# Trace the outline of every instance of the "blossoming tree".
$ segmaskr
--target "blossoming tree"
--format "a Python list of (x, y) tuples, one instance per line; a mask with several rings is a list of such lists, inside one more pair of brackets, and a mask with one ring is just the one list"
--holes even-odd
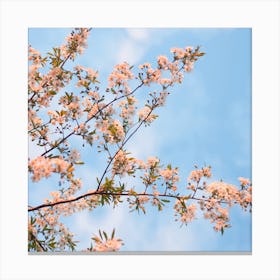
[[(67, 68), (67, 61), (75, 61), (76, 57), (82, 54), (87, 45), (87, 39), (92, 29), (86, 28), (76, 28), (66, 39), (65, 43), (43, 56), (29, 45), (28, 108), (28, 133), (31, 141), (42, 148), (43, 152), (35, 158), (29, 158), (28, 169), (32, 181), (36, 182), (54, 175), (58, 176), (60, 189), (55, 188), (44, 201), (28, 207), (29, 216), (28, 225), (28, 251), (62, 251), (75, 250), (76, 242), (73, 235), (60, 218), (86, 209), (93, 210), (106, 204), (115, 206), (126, 200), (129, 209), (145, 213), (148, 203), (160, 211), (171, 204), (174, 210), (175, 220), (183, 224), (189, 223), (195, 219), (199, 210), (213, 225), (214, 230), (223, 233), (225, 229), (230, 227), (229, 208), (236, 204), (240, 205), (244, 210), (251, 209), (251, 199), (252, 187), (249, 179), (239, 177), (239, 187), (222, 181), (209, 181), (212, 175), (210, 166), (195, 167), (185, 179), (184, 191), (178, 187), (179, 179), (179, 170), (170, 164), (164, 165), (159, 158), (151, 156), (144, 160), (136, 158), (127, 150), (127, 144), (140, 129), (150, 126), (157, 117), (156, 112), (158, 108), (163, 106), (174, 85), (182, 83), (185, 73), (192, 71), (195, 63), (204, 54), (199, 47), (172, 48), (170, 57), (158, 56), (155, 68), (148, 62), (135, 67), (124, 62), (115, 66), (108, 78), (106, 89), (102, 93), (97, 71), (77, 64), (71, 69)], [(75, 168), (83, 163), (80, 157), (80, 152), (71, 143), (70, 138), (81, 139), (83, 146), (88, 145), (102, 154), (106, 155), (106, 164), (103, 171), (97, 179), (94, 189), (87, 191), (83, 189), (81, 179), (76, 177)], [(92, 237), (92, 242), (84, 251), (118, 251), (124, 242), (115, 236), (115, 230), (109, 234), (99, 229), (99, 234)], [(147, 93), (145, 103), (141, 105), (137, 97), (140, 88)], [(126, 182), (129, 177), (137, 178), (138, 186), (132, 186)], [(79, 90), (69, 91), (65, 89), (74, 88)]]

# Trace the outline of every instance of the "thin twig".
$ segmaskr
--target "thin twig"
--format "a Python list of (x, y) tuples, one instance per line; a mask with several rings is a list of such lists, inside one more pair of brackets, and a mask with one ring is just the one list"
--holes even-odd
[[(136, 193), (132, 194), (128, 192), (126, 193), (110, 193), (103, 191), (94, 191), (79, 196), (75, 198), (49, 203), (45, 203), (34, 207), (30, 207), (28, 208), (28, 212), (30, 212), (41, 209), (42, 208), (48, 207), (52, 207), (57, 205), (69, 203), (77, 201), (90, 196), (97, 195), (118, 196), (143, 196), (156, 197), (154, 194), (150, 193)], [(185, 199), (201, 201), (209, 202), (209, 200), (207, 199), (195, 197), (183, 196), (179, 196), (168, 194), (159, 194), (156, 196), (161, 197), (166, 197), (181, 200)], [(220, 200), (219, 203), (226, 203), (228, 202)]]
[[(137, 86), (133, 91), (126, 95), (123, 95), (119, 97), (115, 98), (108, 103), (103, 107), (97, 111), (94, 115), (85, 121), (85, 125), (87, 123), (94, 118), (106, 108), (116, 101), (133, 94), (133, 93), (141, 87), (144, 83), (143, 82)], [(60, 140), (57, 144), (53, 146), (49, 149), (45, 151), (45, 152), (41, 154), (41, 156), (45, 156), (48, 153), (56, 148), (71, 136), (74, 134), (75, 134), (75, 130), (74, 130), (71, 132), (66, 136)]]
[[(65, 64), (68, 60), (72, 54), (73, 53), (69, 53), (67, 57), (64, 59), (62, 63), (62, 64), (58, 67), (62, 69)], [(33, 99), (37, 93), (38, 92), (34, 92), (32, 96), (28, 99), (28, 103), (33, 101)], [(42, 86), (43, 89), (47, 84), (48, 82), (46, 81)], [(88, 28), (88, 31), (91, 31), (92, 28)]]

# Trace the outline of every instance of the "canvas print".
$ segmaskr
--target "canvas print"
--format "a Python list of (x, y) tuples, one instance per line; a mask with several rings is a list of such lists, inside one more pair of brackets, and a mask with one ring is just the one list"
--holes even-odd
[(251, 171), (251, 28), (103, 28), (30, 28), (28, 32), (28, 189), (28, 253), (69, 253), (73, 252), (86, 254), (157, 253), (161, 254), (222, 253), (250, 253), (252, 244), (251, 225), (252, 192)]

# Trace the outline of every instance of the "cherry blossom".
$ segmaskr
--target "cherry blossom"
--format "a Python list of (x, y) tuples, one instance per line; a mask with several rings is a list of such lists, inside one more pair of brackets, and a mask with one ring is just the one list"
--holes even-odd
[[(109, 75), (104, 91), (98, 80), (99, 76), (98, 71), (82, 65), (68, 66), (67, 61), (74, 60), (85, 51), (91, 28), (75, 28), (61, 46), (44, 55), (30, 45), (28, 51), (29, 68), (28, 79), (28, 133), (31, 141), (42, 149), (42, 153), (28, 161), (28, 169), (31, 180), (35, 183), (47, 178), (59, 176), (58, 183), (41, 204), (29, 207), (28, 233), (29, 251), (54, 251), (75, 250), (77, 242), (74, 234), (62, 222), (62, 218), (84, 210), (94, 211), (98, 207), (107, 205), (115, 207), (125, 201), (130, 211), (146, 212), (151, 210), (150, 205), (161, 211), (170, 205), (174, 211), (175, 220), (182, 224), (188, 224), (199, 218), (199, 213), (213, 225), (214, 230), (223, 233), (225, 229), (230, 228), (230, 208), (238, 204), (242, 209), (251, 211), (252, 201), (252, 185), (250, 179), (238, 177), (239, 186), (214, 178), (211, 166), (195, 167), (185, 179), (178, 168), (166, 165), (157, 156), (150, 156), (145, 159), (137, 158), (127, 150), (127, 144), (142, 127), (152, 124), (158, 117), (156, 113), (158, 107), (165, 106), (174, 85), (182, 83), (185, 75), (193, 70), (197, 60), (205, 54), (198, 47), (172, 48), (170, 58), (163, 54), (155, 58), (155, 63), (145, 62), (136, 67), (125, 62), (116, 65)], [(77, 166), (83, 167), (82, 152), (73, 143), (72, 139), (80, 139), (82, 146), (89, 145), (107, 158), (103, 173), (99, 174), (96, 183), (92, 181), (93, 189), (85, 191), (82, 179), (76, 176)], [(115, 236), (115, 229), (109, 238), (108, 233), (99, 231), (99, 236), (94, 235), (91, 239), (95, 242), (85, 252), (114, 252), (120, 250), (124, 242)], [(138, 179), (138, 183), (131, 186), (125, 181), (130, 177)], [(138, 95), (140, 87), (142, 92)]]

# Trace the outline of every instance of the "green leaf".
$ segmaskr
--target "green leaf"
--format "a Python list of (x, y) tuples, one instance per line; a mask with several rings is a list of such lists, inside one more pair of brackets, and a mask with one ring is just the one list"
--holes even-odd
[(95, 236), (95, 237), (90, 238), (95, 241), (97, 243), (101, 242), (100, 238), (99, 238)]
[(113, 239), (115, 235), (115, 227), (112, 232), (111, 239)]
[(56, 92), (52, 90), (47, 93), (51, 95), (56, 95)]
[(81, 161), (75, 161), (74, 163), (78, 165), (83, 165), (85, 163)]
[(108, 237), (105, 231), (103, 231), (103, 234), (107, 242), (108, 238)]
[(182, 200), (180, 200), (181, 203), (184, 208), (186, 208), (186, 205), (184, 201)]

